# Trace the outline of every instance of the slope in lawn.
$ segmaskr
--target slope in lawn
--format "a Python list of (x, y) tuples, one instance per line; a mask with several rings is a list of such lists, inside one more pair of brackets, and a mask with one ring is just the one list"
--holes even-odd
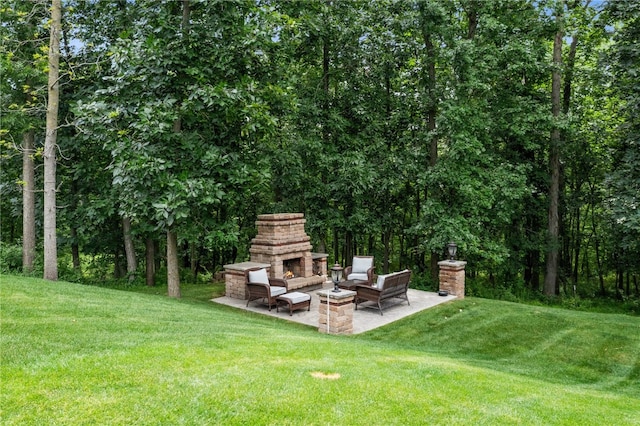
[(640, 397), (640, 318), (622, 315), (579, 312), (553, 308), (532, 306), (484, 299), (470, 298), (450, 304), (439, 306), (386, 327), (368, 332), (365, 337), (376, 341), (393, 342), (401, 347), (421, 350), (434, 354), (448, 356), (477, 365), (504, 372), (521, 374), (554, 383), (585, 386), (587, 388), (627, 393), (636, 398)]

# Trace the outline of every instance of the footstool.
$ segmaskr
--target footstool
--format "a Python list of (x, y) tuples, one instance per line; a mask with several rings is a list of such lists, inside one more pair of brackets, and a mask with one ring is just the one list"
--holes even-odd
[(282, 305), (287, 304), (289, 308), (289, 313), (292, 317), (292, 311), (302, 309), (306, 307), (309, 312), (310, 306), (311, 296), (308, 294), (300, 292), (292, 292), (290, 293), (286, 293), (281, 295), (276, 298), (276, 309), (279, 313), (278, 308), (282, 303)]

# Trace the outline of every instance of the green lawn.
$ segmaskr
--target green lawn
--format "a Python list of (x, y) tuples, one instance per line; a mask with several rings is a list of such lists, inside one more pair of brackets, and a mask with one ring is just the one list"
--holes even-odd
[(202, 290), (194, 290), (195, 301), (173, 300), (161, 294), (143, 294), (61, 282), (56, 283), (11, 276), (0, 276), (1, 370), (0, 420), (3, 425), (20, 424), (237, 424), (366, 425), (393, 424), (510, 424), (625, 425), (640, 424), (640, 319), (632, 316), (587, 313), (470, 298), (437, 307), (380, 329), (358, 336), (326, 336), (312, 328), (203, 301)]

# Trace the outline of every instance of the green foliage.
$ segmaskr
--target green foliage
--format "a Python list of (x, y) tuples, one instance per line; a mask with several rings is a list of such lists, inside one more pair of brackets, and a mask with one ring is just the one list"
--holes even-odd
[[(131, 218), (137, 258), (143, 258), (143, 238), (160, 239), (168, 229), (178, 232), (181, 254), (198, 264), (198, 273), (218, 270), (226, 263), (247, 259), (257, 213), (301, 211), (316, 250), (329, 252), (332, 259), (348, 265), (353, 254), (374, 254), (378, 271), (411, 267), (423, 288), (435, 288), (431, 260), (442, 256), (446, 242), (456, 240), (460, 254), (480, 276), (491, 276), (498, 285), (473, 287), (474, 294), (519, 300), (537, 295), (546, 243), (549, 137), (552, 126), (561, 127), (562, 182), (560, 206), (560, 292), (586, 298), (615, 288), (613, 274), (637, 279), (640, 239), (638, 205), (638, 38), (637, 6), (632, 2), (565, 2), (564, 90), (563, 118), (553, 121), (550, 110), (551, 47), (557, 27), (549, 12), (562, 2), (521, 0), (400, 2), (384, 0), (366, 2), (144, 1), (93, 2), (65, 1), (61, 119), (58, 135), (58, 230), (68, 279), (111, 279), (122, 256), (122, 217)], [(2, 240), (14, 244), (20, 237), (21, 133), (33, 128), (38, 145), (43, 138), (47, 3), (9, 1), (1, 8), (0, 155), (0, 205)], [(74, 269), (67, 253), (72, 244), (84, 255), (82, 273)], [(577, 40), (573, 59), (570, 47)]]
[[(212, 211), (220, 210), (223, 203), (227, 205), (225, 209), (243, 201), (243, 188), (250, 189), (268, 176), (258, 172), (259, 161), (252, 161), (251, 143), (269, 133), (273, 123), (253, 79), (240, 75), (237, 68), (248, 64), (234, 62), (238, 56), (232, 51), (250, 39), (249, 28), (233, 26), (240, 15), (248, 12), (243, 4), (215, 11), (216, 5), (199, 5), (190, 12), (201, 25), (191, 27), (184, 40), (175, 37), (181, 32), (178, 16), (174, 15), (170, 5), (146, 10), (149, 25), (136, 28), (135, 38), (120, 38), (110, 50), (111, 72), (104, 79), (110, 84), (97, 92), (92, 103), (78, 103), (79, 126), (88, 125), (92, 130), (87, 136), (100, 134), (112, 157), (110, 168), (113, 176), (113, 185), (118, 188), (119, 213), (139, 223), (150, 223), (159, 230), (176, 229), (180, 235), (192, 240), (203, 234), (203, 229), (217, 230), (232, 229), (233, 218), (210, 215)], [(231, 37), (218, 38), (219, 24), (229, 29)], [(222, 239), (228, 242), (234, 239), (233, 232)], [(209, 247), (221, 237), (204, 242)], [(178, 132), (174, 127), (178, 119), (182, 125)]]
[(11, 244), (0, 241), (0, 272), (7, 274), (8, 273), (17, 273), (22, 271), (22, 246), (20, 245)]
[(606, 202), (607, 212), (611, 219), (611, 225), (617, 245), (623, 249), (623, 254), (618, 261), (617, 267), (626, 269), (630, 267), (635, 271), (640, 271), (640, 187), (640, 145), (638, 141), (640, 136), (640, 101), (638, 77), (640, 70), (640, 20), (638, 16), (639, 6), (633, 2), (617, 2), (608, 6), (607, 11), (621, 27), (615, 38), (616, 44), (609, 53), (609, 63), (613, 69), (613, 91), (619, 94), (622, 103), (619, 107), (625, 119), (617, 129), (617, 141), (613, 161), (613, 169), (606, 179), (606, 186), (609, 193)]

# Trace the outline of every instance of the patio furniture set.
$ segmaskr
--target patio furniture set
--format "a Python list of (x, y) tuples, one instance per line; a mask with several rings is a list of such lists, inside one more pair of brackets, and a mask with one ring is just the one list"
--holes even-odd
[[(411, 271), (407, 269), (402, 271), (384, 275), (374, 275), (373, 256), (355, 256), (351, 266), (344, 268), (344, 276), (347, 280), (339, 282), (338, 287), (357, 292), (354, 300), (356, 311), (359, 304), (365, 302), (373, 302), (378, 308), (382, 316), (382, 302), (394, 298), (406, 300), (410, 304), (407, 296), (407, 292), (411, 275)], [(270, 278), (265, 268), (256, 267), (245, 270), (245, 276), (247, 299), (247, 307), (251, 301), (259, 300), (268, 305), (269, 312), (274, 305), (278, 313), (280, 307), (287, 306), (290, 316), (296, 310), (306, 309), (310, 311), (311, 296), (301, 291), (289, 292), (287, 280), (278, 278)]]

